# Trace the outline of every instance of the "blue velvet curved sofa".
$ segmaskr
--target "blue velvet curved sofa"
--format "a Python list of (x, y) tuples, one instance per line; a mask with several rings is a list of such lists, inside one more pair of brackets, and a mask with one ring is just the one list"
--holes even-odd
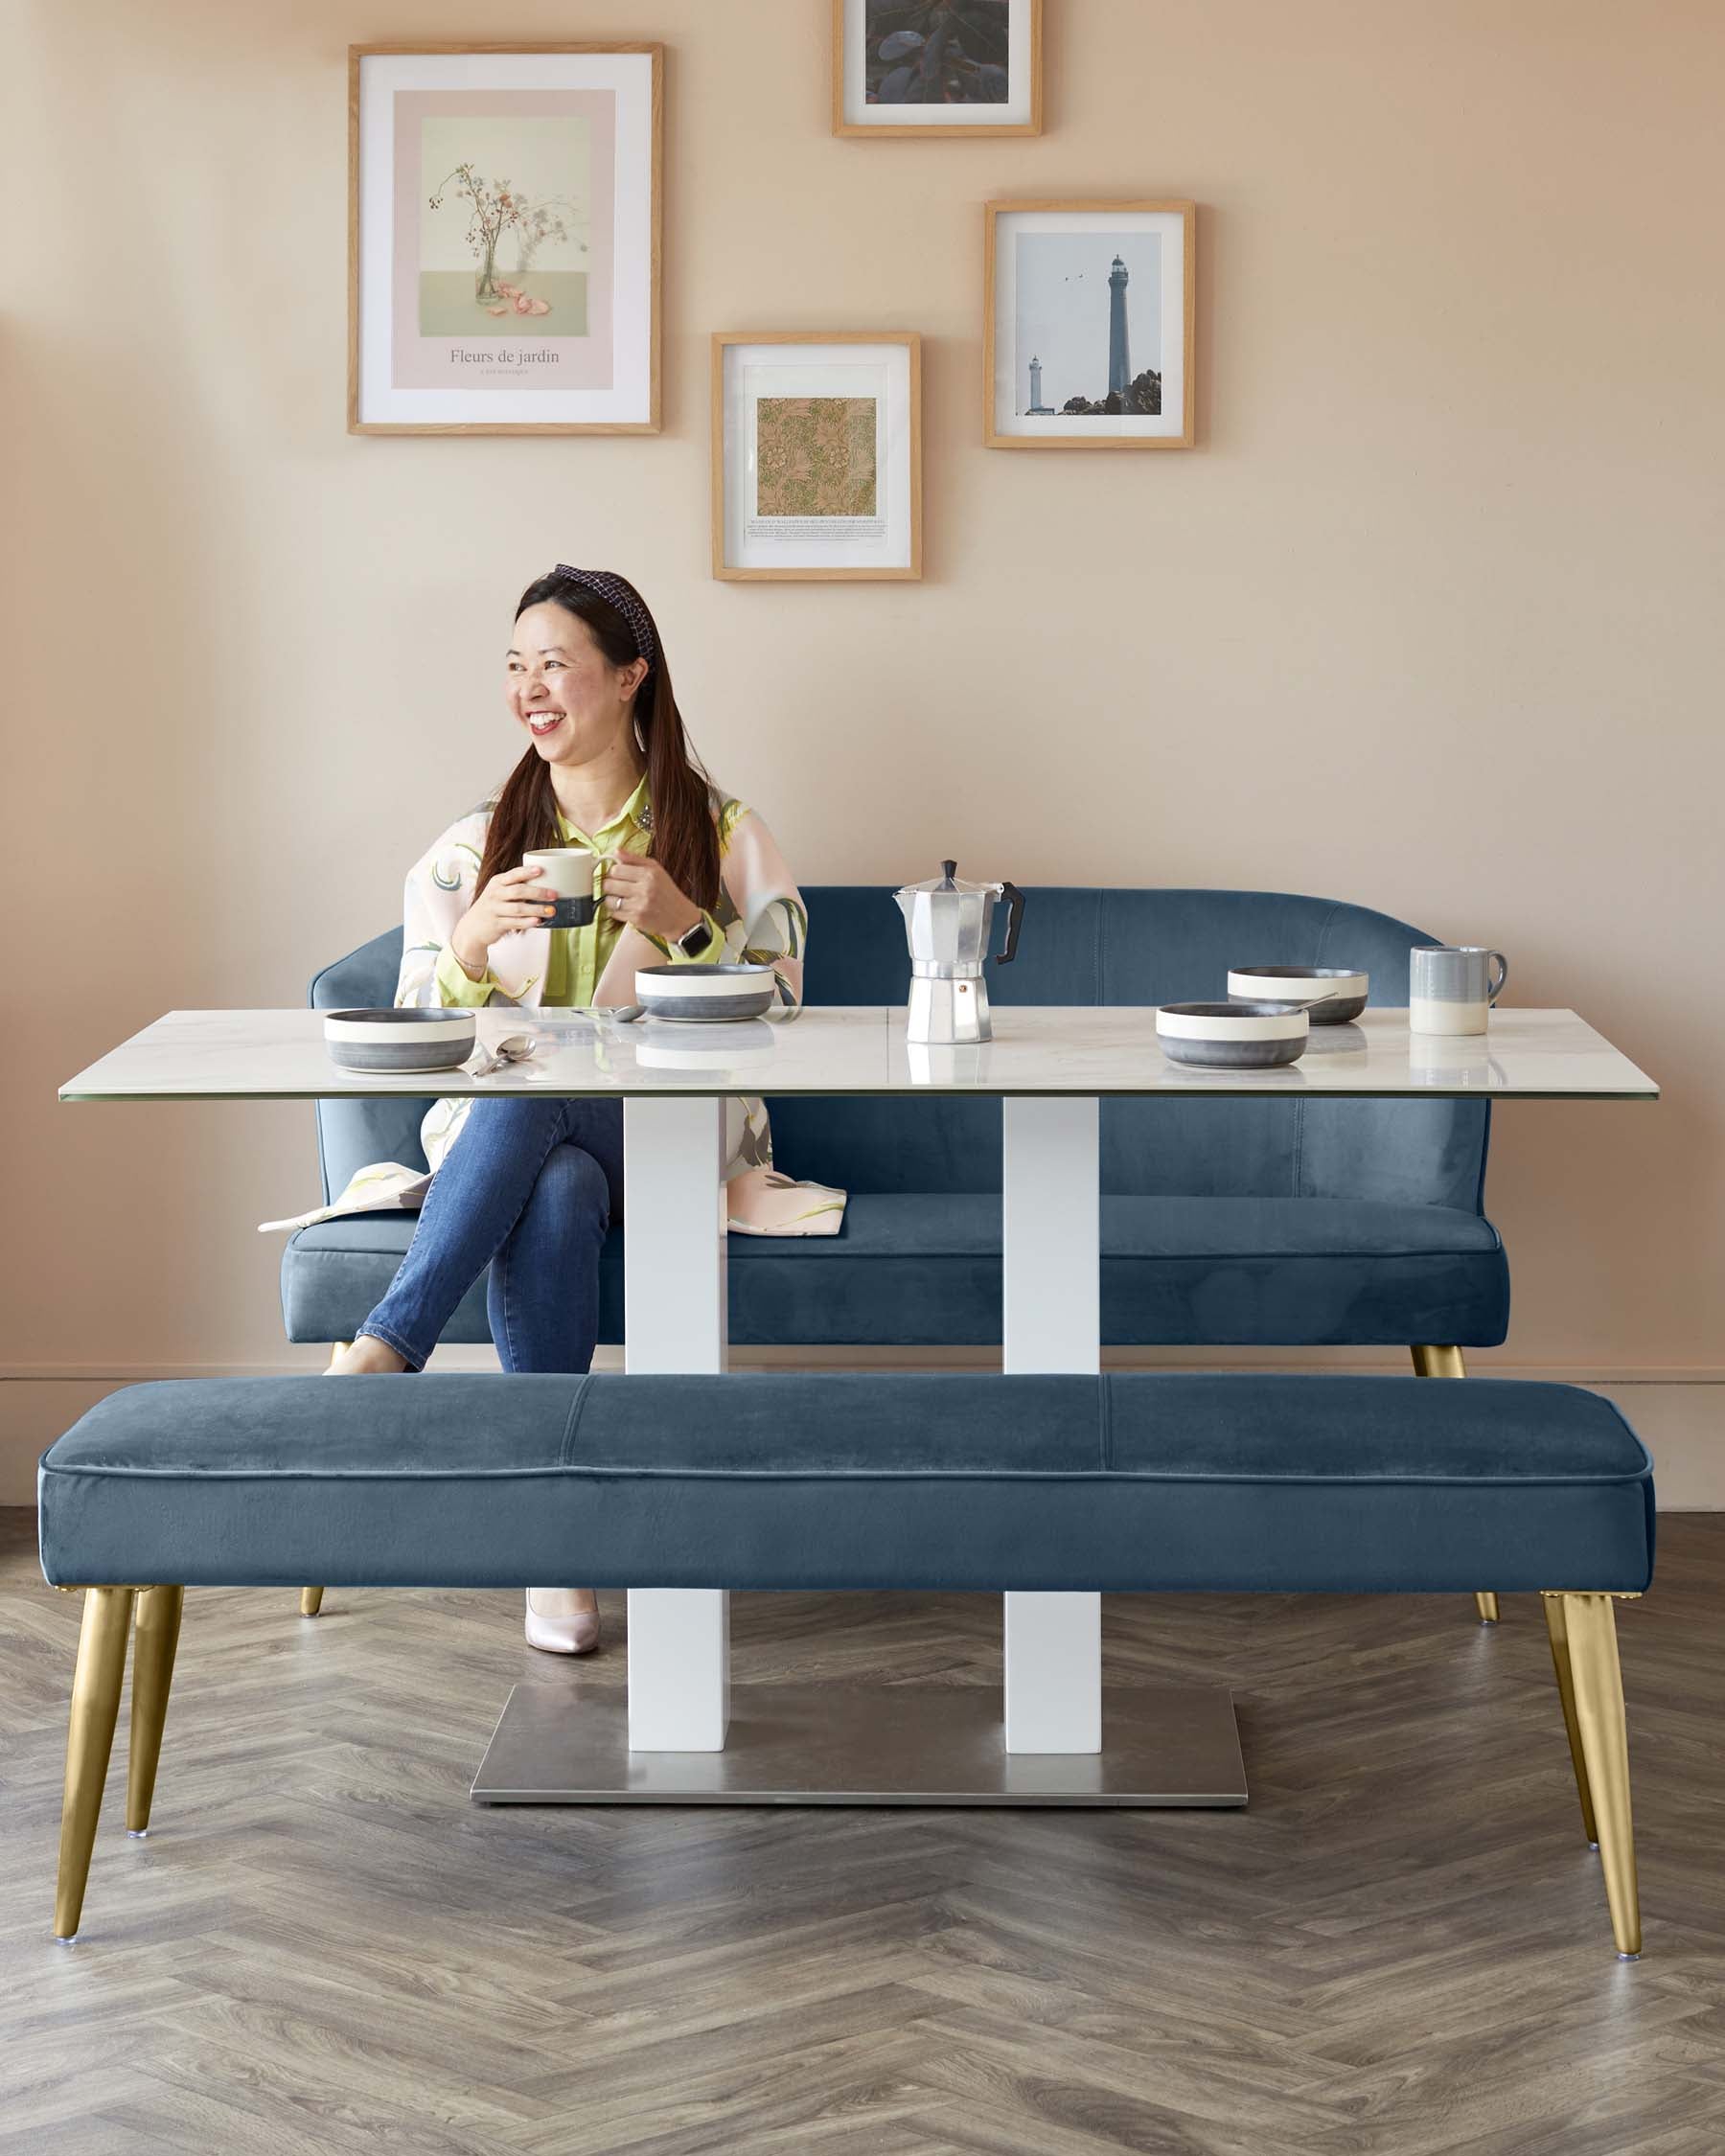
[[(1102, 1108), (1102, 1335), (1107, 1344), (1485, 1346), (1503, 1342), (1508, 1316), (1507, 1260), (1482, 1205), (1490, 1109), (1479, 1102), (1174, 1098), (1109, 1101)], [(729, 1335), (735, 1344), (943, 1345), (998, 1343), (1000, 1336), (1000, 1104), (986, 1098), (772, 1100), (775, 1155), (786, 1171), (843, 1186), (852, 1196), (840, 1236), (798, 1241), (732, 1238)], [(1433, 939), (1396, 919), (1347, 904), (1276, 893), (1072, 887), (1030, 891), (1018, 959), (990, 973), (994, 1005), (1144, 1004), (1222, 995), (1230, 966), (1305, 963), (1367, 969), (1375, 1005), (1406, 1005), (1409, 948)], [(296, 1342), (346, 1341), (387, 1286), (413, 1228), (412, 1216), (377, 1213), (300, 1230), (287, 1247), (281, 1282), (288, 1337)], [(894, 1003), (906, 997), (909, 969), (898, 913), (882, 887), (810, 888), (809, 1004)], [(417, 1133), (426, 1101), (379, 1098), (317, 1103), (319, 1149), (326, 1196), (370, 1160), (424, 1164)], [(389, 1003), (394, 998), (402, 934), (392, 929), (322, 971), (310, 986), (316, 1008)], [(602, 1272), (601, 1341), (622, 1340), (622, 1228), (610, 1235)], [(444, 1338), (466, 1343), (489, 1339), (483, 1281), (469, 1294)]]

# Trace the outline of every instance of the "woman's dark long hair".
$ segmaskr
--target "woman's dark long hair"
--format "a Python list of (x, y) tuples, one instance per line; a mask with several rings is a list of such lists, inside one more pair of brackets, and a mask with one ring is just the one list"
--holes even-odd
[[(645, 755), (652, 810), (652, 854), (691, 902), (710, 911), (718, 901), (720, 850), (710, 783), (689, 748), (656, 624), (653, 623), (654, 659), (634, 697), (634, 726)], [(525, 851), (556, 847), (561, 840), (550, 768), (531, 745), (500, 788), (494, 804), (477, 887), (501, 871), (518, 865)], [(534, 581), (521, 595), (515, 617), (543, 602), (555, 602), (585, 623), (611, 665), (622, 668), (640, 655), (634, 634), (625, 617), (595, 590), (572, 579), (553, 573)]]

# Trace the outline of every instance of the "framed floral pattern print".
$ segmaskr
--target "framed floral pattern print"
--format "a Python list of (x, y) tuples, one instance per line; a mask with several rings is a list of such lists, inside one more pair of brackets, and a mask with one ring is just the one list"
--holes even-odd
[(349, 428), (356, 433), (656, 432), (659, 424), (662, 47), (644, 44), (423, 44), (350, 47)]
[(1109, 201), (1003, 201), (987, 203), (984, 319), (985, 444), (992, 447), (1185, 448), (1194, 445), (1195, 209), (1191, 202), (1133, 199)]
[(718, 334), (713, 338), (713, 575), (725, 580), (917, 580), (921, 572), (920, 339), (916, 333), (789, 332)]
[(1042, 132), (1042, 0), (832, 0), (833, 132), (840, 136), (1032, 135)]

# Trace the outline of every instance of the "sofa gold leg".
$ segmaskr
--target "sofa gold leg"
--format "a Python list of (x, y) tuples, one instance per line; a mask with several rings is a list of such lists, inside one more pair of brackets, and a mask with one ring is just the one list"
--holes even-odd
[(1466, 1374), (1462, 1348), (1455, 1345), (1416, 1345), (1411, 1349), (1415, 1373), (1420, 1376), (1460, 1378)]
[(126, 1824), (129, 1834), (141, 1836), (148, 1832), (183, 1610), (184, 1589), (178, 1586), (158, 1586), (139, 1591), (135, 1615)]
[(1619, 1958), (1637, 1959), (1643, 1946), (1634, 1845), (1625, 1716), (1613, 1601), (1609, 1594), (1568, 1594), (1562, 1596), (1563, 1619), (1574, 1691), (1576, 1720)]
[(118, 1712), (135, 1591), (130, 1586), (86, 1588), (71, 1704), (55, 1914), (55, 1934), (62, 1941), (75, 1938), (79, 1924)]
[[(303, 1587), (300, 1595), (300, 1614), (306, 1617), (315, 1617), (320, 1612), (324, 1590), (321, 1586)], [(332, 1343), (331, 1361), (333, 1365), (352, 1343), (347, 1342), (338, 1341)]]
[[(1463, 1378), (1466, 1373), (1462, 1348), (1457, 1345), (1415, 1344), (1410, 1349), (1415, 1373), (1422, 1377)], [(1481, 1624), (1496, 1624), (1500, 1619), (1497, 1594), (1489, 1590), (1475, 1593), (1476, 1612)]]

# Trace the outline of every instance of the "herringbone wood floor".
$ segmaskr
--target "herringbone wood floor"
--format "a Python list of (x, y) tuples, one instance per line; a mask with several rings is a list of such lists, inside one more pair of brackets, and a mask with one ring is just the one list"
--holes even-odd
[[(1111, 1675), (1225, 1677), (1236, 1686), (1254, 1800), (1247, 1814), (472, 1809), (465, 1788), (509, 1683), (525, 1673), (583, 1691), (622, 1682), (619, 1652), (569, 1667), (527, 1652), (514, 1595), (332, 1593), (321, 1619), (302, 1622), (291, 1592), (191, 1594), (150, 1840), (124, 1837), (119, 1746), (79, 1946), (48, 1938), (63, 1732), (79, 1605), (41, 1587), (29, 1514), (10, 1513), (0, 1572), (0, 2149), (7, 2156), (394, 2150), (417, 2156), (1093, 2156), (1123, 2149), (1208, 2156), (1716, 2156), (1725, 2149), (1724, 1516), (1667, 1520), (1656, 1593), (1622, 1614), (1648, 1953), (1638, 1966), (1614, 1961), (1597, 1862), (1583, 1846), (1537, 1603), (1510, 1596), (1495, 1634), (1474, 1626), (1465, 1599), (1110, 1599)], [(737, 1597), (737, 1674), (991, 1685), (999, 1680), (998, 1606), (979, 1597)]]

